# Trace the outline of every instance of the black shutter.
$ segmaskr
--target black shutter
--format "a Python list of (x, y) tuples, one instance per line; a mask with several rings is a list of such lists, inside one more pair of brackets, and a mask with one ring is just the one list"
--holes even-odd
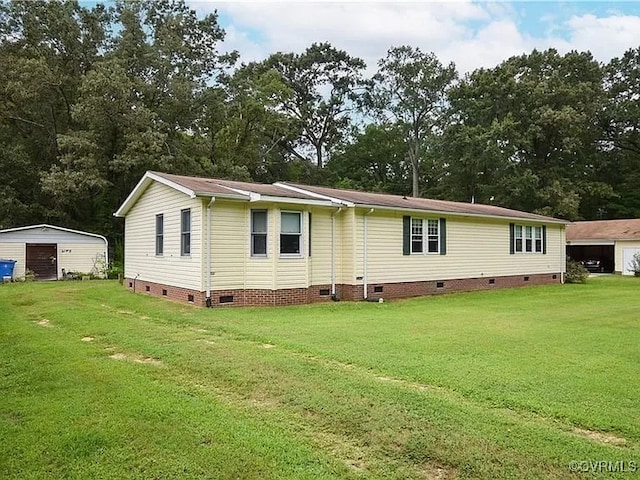
[(446, 219), (444, 218), (440, 218), (439, 223), (440, 246), (440, 255), (446, 255)]
[(544, 224), (542, 227), (542, 253), (545, 254), (547, 253), (547, 234), (546, 227)]
[(515, 224), (510, 222), (509, 226), (510, 236), (510, 240), (509, 244), (510, 248), (510, 254), (514, 254), (515, 252)]
[(403, 255), (410, 255), (411, 249), (411, 216), (403, 216)]
[(312, 255), (312, 213), (308, 211), (308, 256), (311, 257)]

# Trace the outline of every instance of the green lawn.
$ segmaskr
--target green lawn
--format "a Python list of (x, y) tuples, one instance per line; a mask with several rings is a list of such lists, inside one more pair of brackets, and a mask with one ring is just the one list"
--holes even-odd
[[(585, 285), (535, 287), (432, 297), (387, 303), (334, 303), (297, 307), (258, 309), (203, 309), (131, 293), (114, 282), (97, 281), (0, 285), (0, 478), (25, 479), (34, 478), (212, 478), (221, 479), (310, 478), (483, 478), (640, 478), (640, 279), (598, 276)], [(590, 473), (570, 471), (573, 460)]]

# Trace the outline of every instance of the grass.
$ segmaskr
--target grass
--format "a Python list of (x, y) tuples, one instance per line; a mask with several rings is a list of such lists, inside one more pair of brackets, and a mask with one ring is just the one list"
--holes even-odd
[(546, 286), (451, 295), (385, 303), (335, 303), (283, 308), (207, 310), (130, 293), (114, 282), (99, 281), (1, 285), (0, 290), (0, 477), (5, 478), (219, 478), (428, 478), (585, 478), (585, 473), (569, 471), (570, 462), (579, 461), (591, 478), (631, 478), (640, 475), (640, 336), (638, 278), (597, 277), (585, 285)]

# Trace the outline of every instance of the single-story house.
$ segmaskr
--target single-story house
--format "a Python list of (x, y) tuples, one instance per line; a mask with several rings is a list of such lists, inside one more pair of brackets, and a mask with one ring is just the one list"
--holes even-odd
[(107, 239), (101, 235), (45, 224), (36, 225), (0, 230), (0, 258), (16, 261), (13, 273), (14, 278), (24, 277), (26, 270), (30, 270), (36, 274), (36, 280), (54, 280), (64, 278), (65, 274), (72, 272), (91, 273), (100, 276), (104, 275), (106, 266), (108, 262), (108, 246)]
[(633, 273), (629, 265), (634, 254), (640, 251), (640, 219), (623, 219), (617, 220), (581, 221), (569, 224), (566, 231), (567, 245), (567, 255), (577, 261), (598, 260), (602, 266), (602, 271), (608, 273), (614, 272), (619, 274), (632, 275)]
[(332, 299), (354, 300), (405, 297), (455, 291), (562, 282), (565, 266), (565, 221), (539, 215), (493, 206), (370, 193), (288, 183), (261, 184), (147, 172), (114, 215), (125, 218), (125, 285), (132, 290), (205, 305), (268, 305), (304, 303)]

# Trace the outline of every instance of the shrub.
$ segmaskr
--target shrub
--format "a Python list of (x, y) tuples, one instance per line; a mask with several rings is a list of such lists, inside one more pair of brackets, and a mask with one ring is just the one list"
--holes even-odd
[(565, 279), (566, 283), (586, 283), (587, 279), (589, 276), (589, 272), (583, 265), (576, 261), (570, 258), (567, 258), (566, 269), (566, 274)]
[(107, 276), (107, 278), (111, 279), (115, 279), (119, 277), (119, 275), (125, 274), (124, 273), (124, 269), (122, 263), (123, 262), (116, 262), (114, 261), (106, 272)]
[(640, 277), (640, 252), (636, 252), (633, 256), (631, 261), (629, 264), (629, 269), (633, 271), (636, 277)]

